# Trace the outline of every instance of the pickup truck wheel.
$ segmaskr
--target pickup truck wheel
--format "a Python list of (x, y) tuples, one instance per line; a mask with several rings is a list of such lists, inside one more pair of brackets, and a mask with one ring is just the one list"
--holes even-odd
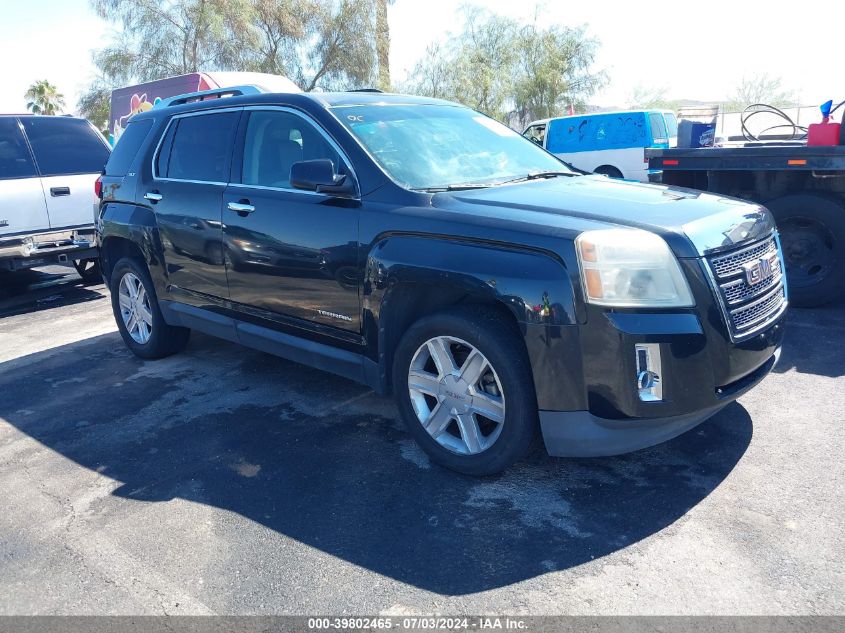
[(82, 278), (83, 282), (87, 284), (100, 282), (102, 279), (99, 260), (95, 259), (85, 259), (81, 260), (77, 260), (73, 262), (75, 268), (80, 277)]
[(765, 204), (775, 217), (780, 235), (781, 244), (787, 271), (788, 292), (791, 303), (799, 307), (814, 307), (830, 302), (845, 292), (845, 280), (839, 272), (845, 267), (845, 208), (838, 202), (820, 195), (798, 194), (781, 197)]
[(614, 179), (622, 179), (623, 175), (621, 171), (613, 166), (605, 165), (597, 168), (594, 172), (596, 174), (604, 175)]
[(187, 343), (190, 335), (190, 329), (171, 326), (165, 322), (157, 301), (154, 286), (145, 265), (132, 258), (123, 258), (115, 265), (111, 276), (110, 285), (113, 312), (121, 335), (125, 343), (136, 356), (146, 359), (155, 359), (164, 357), (181, 351)]
[(461, 473), (480, 476), (500, 472), (524, 456), (537, 438), (537, 408), (530, 366), (520, 335), (497, 314), (480, 310), (468, 309), (425, 317), (412, 326), (403, 337), (396, 350), (393, 383), (400, 412), (411, 434), (434, 462)]

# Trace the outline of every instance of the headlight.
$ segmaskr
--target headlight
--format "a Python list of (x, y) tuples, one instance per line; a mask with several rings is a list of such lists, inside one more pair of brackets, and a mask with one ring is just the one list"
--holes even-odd
[(687, 282), (675, 257), (664, 240), (656, 234), (636, 229), (588, 230), (577, 237), (576, 244), (585, 295), (588, 302), (599, 305), (618, 307), (691, 307), (694, 302)]

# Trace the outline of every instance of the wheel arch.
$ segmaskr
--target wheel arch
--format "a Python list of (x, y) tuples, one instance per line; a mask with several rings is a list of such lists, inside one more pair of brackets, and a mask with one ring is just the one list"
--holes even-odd
[(165, 287), (165, 273), (163, 249), (155, 216), (151, 210), (141, 206), (118, 203), (109, 203), (104, 206), (101, 216), (99, 234), (101, 268), (106, 279), (109, 279), (114, 266), (122, 257), (132, 257), (144, 262), (148, 268), (157, 292), (162, 293)]
[(601, 164), (593, 170), (593, 173), (609, 175), (607, 176), (612, 177), (617, 177), (610, 174), (617, 173), (619, 178), (624, 178), (624, 174), (623, 170), (616, 166), (611, 164)]
[(387, 393), (392, 389), (391, 374), (395, 349), (404, 332), (420, 318), (457, 306), (476, 305), (497, 313), (512, 327), (515, 335), (524, 341), (523, 324), (569, 325), (575, 323), (574, 294), (566, 266), (552, 254), (528, 249), (516, 249), (509, 245), (445, 239), (436, 237), (403, 235), (383, 238), (371, 249), (367, 262), (364, 298), (364, 329), (371, 358), (378, 366), (380, 390)]

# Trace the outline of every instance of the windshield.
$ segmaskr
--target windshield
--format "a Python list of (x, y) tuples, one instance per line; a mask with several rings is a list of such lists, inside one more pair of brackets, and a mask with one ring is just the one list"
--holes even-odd
[(563, 163), (528, 139), (492, 119), (464, 107), (437, 105), (367, 105), (333, 108), (334, 115), (352, 132), (384, 170), (397, 182), (411, 189), (444, 189), (450, 186), (473, 185), (485, 186), (527, 176), (532, 173), (569, 171)]
[(668, 135), (670, 138), (677, 137), (678, 131), (678, 127), (677, 120), (674, 114), (670, 113), (665, 113), (664, 115), (667, 128), (668, 128)]

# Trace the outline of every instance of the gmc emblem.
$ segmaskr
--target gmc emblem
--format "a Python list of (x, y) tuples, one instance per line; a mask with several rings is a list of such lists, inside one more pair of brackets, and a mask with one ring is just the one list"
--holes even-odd
[(768, 279), (774, 275), (775, 260), (777, 256), (773, 254), (755, 261), (749, 262), (743, 265), (743, 269), (747, 283), (752, 286), (762, 282)]

